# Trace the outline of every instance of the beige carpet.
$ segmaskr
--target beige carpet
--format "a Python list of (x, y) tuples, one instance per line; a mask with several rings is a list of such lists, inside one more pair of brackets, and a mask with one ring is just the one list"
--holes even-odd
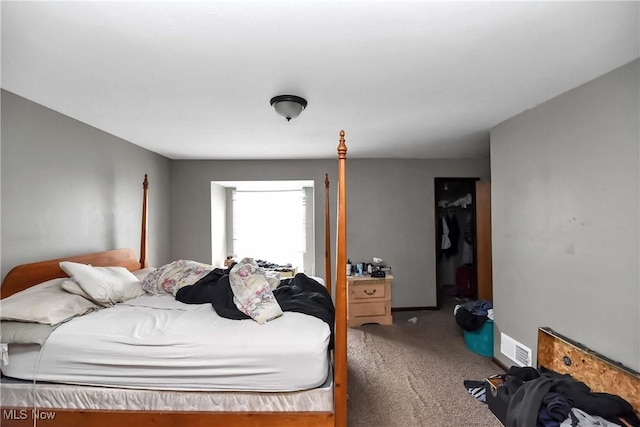
[[(394, 323), (391, 327), (370, 324), (348, 330), (348, 361), (349, 427), (408, 427), (413, 426), (454, 427), (502, 427), (501, 423), (489, 410), (486, 404), (478, 401), (466, 391), (462, 380), (479, 380), (502, 371), (489, 358), (478, 355), (468, 350), (464, 343), (462, 330), (455, 322), (452, 309), (455, 303), (452, 297), (447, 297), (447, 301), (439, 311), (394, 312)], [(411, 317), (417, 317), (417, 324), (407, 322)]]

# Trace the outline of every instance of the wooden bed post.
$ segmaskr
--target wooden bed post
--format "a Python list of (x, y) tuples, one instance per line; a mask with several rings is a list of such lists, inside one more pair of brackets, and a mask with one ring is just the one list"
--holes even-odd
[(331, 252), (330, 225), (330, 208), (329, 204), (330, 200), (329, 195), (329, 183), (328, 174), (325, 174), (325, 179), (324, 183), (325, 187), (325, 283), (328, 292), (330, 296), (332, 292), (332, 282), (331, 275), (332, 277), (331, 264)]
[(140, 269), (147, 267), (146, 250), (147, 221), (148, 180), (145, 173), (143, 183), (143, 189), (142, 212), (141, 228), (140, 259)]
[(337, 251), (336, 274), (336, 292), (335, 296), (336, 316), (334, 354), (335, 376), (334, 404), (335, 426), (340, 427), (347, 426), (347, 306), (346, 283), (347, 244), (346, 203), (346, 157), (347, 149), (344, 138), (345, 132), (341, 129), (339, 144), (337, 150), (338, 154), (337, 215)]

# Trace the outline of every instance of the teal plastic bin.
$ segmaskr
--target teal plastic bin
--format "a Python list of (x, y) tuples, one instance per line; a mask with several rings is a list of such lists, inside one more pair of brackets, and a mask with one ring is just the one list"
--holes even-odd
[(464, 331), (464, 340), (468, 349), (480, 355), (488, 357), (493, 357), (494, 354), (493, 349), (494, 336), (493, 329), (493, 320), (488, 319), (480, 328), (474, 331)]

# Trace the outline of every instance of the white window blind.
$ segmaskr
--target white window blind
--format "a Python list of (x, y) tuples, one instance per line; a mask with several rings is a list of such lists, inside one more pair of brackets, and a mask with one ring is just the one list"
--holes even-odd
[(240, 258), (249, 257), (283, 265), (289, 263), (295, 267), (302, 268), (306, 248), (305, 193), (303, 189), (291, 190), (247, 191), (233, 190), (233, 253)]

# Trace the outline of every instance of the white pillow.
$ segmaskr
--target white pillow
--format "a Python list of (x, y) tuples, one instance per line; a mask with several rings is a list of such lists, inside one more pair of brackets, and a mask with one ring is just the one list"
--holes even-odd
[[(85, 292), (74, 278), (66, 278), (61, 284), (62, 289), (73, 294), (81, 296), (100, 305), (109, 306), (114, 305), (110, 303), (104, 303), (94, 300), (92, 296)], [(119, 299), (123, 302), (146, 294), (142, 288), (140, 281), (133, 284), (126, 286), (123, 293)]]
[(95, 303), (80, 296), (66, 292), (61, 287), (62, 278), (50, 280), (34, 286), (5, 298), (0, 301), (0, 319), (5, 320), (12, 320), (26, 322), (32, 322), (55, 325), (71, 318), (99, 308)]
[[(64, 261), (60, 263), (61, 269), (76, 281), (79, 286), (89, 297), (93, 301), (104, 306), (109, 306), (145, 294), (141, 286), (141, 282), (129, 271), (123, 267), (95, 267), (85, 264)], [(66, 288), (72, 288), (67, 283)]]
[(91, 301), (91, 298), (80, 286), (75, 279), (71, 278), (65, 278), (61, 283), (61, 288), (66, 291), (73, 294), (81, 296)]
[(4, 320), (0, 322), (0, 342), (11, 344), (36, 344), (43, 345), (47, 338), (56, 327), (46, 324), (28, 322), (4, 321)]

